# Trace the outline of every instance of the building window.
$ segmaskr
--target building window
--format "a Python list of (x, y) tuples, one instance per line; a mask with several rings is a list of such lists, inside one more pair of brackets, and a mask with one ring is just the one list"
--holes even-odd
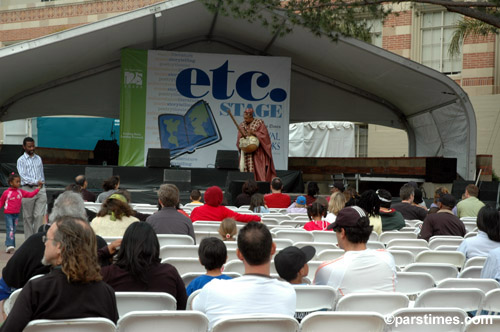
[(383, 23), (381, 19), (370, 19), (366, 21), (368, 28), (369, 26), (371, 37), (371, 44), (376, 46), (382, 48), (382, 35)]
[(422, 51), (422, 64), (439, 71), (447, 75), (460, 74), (462, 66), (462, 60), (461, 53), (452, 57), (448, 52), (449, 45), (456, 27), (457, 22), (461, 19), (461, 15), (445, 11), (440, 11), (436, 12), (426, 12), (422, 13), (421, 39)]
[(367, 157), (368, 155), (368, 125), (366, 124), (356, 124), (355, 127), (355, 157)]

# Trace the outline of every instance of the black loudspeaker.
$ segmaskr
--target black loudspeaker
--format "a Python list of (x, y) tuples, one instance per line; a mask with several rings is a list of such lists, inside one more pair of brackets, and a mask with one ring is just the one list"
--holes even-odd
[(113, 175), (113, 168), (99, 167), (86, 167), (85, 170), (85, 176), (87, 180), (88, 184), (88, 189), (102, 189), (102, 185), (104, 181), (105, 180), (109, 178)]
[(249, 172), (229, 171), (227, 174), (225, 187), (224, 194), (225, 199), (228, 205), (233, 205), (233, 197), (235, 198), (241, 191), (241, 185), (239, 188), (239, 192), (237, 192), (237, 188), (230, 186), (235, 181), (240, 181), (244, 182), (250, 179), (255, 179), (254, 174), (255, 173)]
[(96, 144), (94, 151), (94, 159), (92, 160), (92, 164), (97, 165), (118, 165), (119, 147), (116, 140), (99, 140)]
[(217, 150), (215, 165), (215, 168), (219, 169), (238, 170), (239, 168), (239, 155), (238, 151), (234, 150)]
[(169, 169), (165, 169), (163, 179), (164, 183), (168, 183), (176, 185), (180, 191), (191, 191), (191, 170)]
[(493, 181), (495, 182), (481, 182), (478, 184), (479, 188), (479, 199), (484, 202), (490, 201), (491, 202), (498, 202), (499, 200), (499, 182)]
[(149, 148), (148, 150), (146, 164), (147, 167), (168, 168), (170, 168), (170, 150), (168, 149), (154, 148)]
[(425, 180), (426, 182), (443, 183), (451, 183), (456, 180), (457, 176), (457, 158), (429, 157), (426, 160), (426, 171)]

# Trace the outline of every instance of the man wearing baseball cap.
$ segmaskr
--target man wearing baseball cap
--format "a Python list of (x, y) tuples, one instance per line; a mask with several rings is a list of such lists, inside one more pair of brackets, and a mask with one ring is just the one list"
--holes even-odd
[(396, 267), (392, 255), (385, 250), (381, 249), (377, 250), (367, 249), (366, 245), (373, 228), (364, 210), (357, 206), (350, 206), (342, 209), (338, 214), (335, 222), (328, 226), (328, 229), (333, 229), (336, 233), (339, 247), (345, 250), (345, 254), (339, 258), (331, 261), (323, 262), (318, 269), (315, 276), (314, 284), (321, 285), (328, 285), (338, 290), (339, 294), (343, 296), (350, 293), (363, 292), (394, 292), (396, 284)]
[(289, 246), (280, 251), (274, 258), (274, 263), (279, 276), (283, 279), (292, 284), (304, 284), (303, 278), (307, 276), (309, 272), (309, 268), (307, 264), (314, 256), (316, 252), (315, 248), (311, 246), (305, 246), (301, 248), (293, 246)]
[(463, 222), (458, 217), (453, 214), (452, 210), (456, 204), (456, 200), (452, 194), (443, 194), (439, 199), (437, 203), (439, 209), (436, 213), (428, 214), (424, 221), (419, 237), (428, 241), (432, 236), (439, 235), (465, 236), (466, 230)]

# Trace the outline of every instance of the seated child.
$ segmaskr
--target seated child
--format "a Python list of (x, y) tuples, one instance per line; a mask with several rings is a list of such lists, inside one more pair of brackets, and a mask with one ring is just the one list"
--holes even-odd
[(329, 230), (326, 228), (331, 224), (323, 219), (327, 216), (327, 208), (319, 202), (315, 202), (310, 206), (308, 208), (308, 216), (311, 221), (310, 221), (304, 225), (304, 230), (311, 231), (317, 230), (328, 231), (332, 231), (331, 229)]
[(268, 213), (270, 212), (265, 203), (264, 199), (264, 195), (263, 195), (259, 193), (255, 193), (255, 194), (251, 196), (251, 202), (249, 208), (252, 211), (256, 213)]
[(287, 212), (290, 213), (307, 213), (306, 202), (306, 197), (302, 195), (300, 196), (298, 196), (295, 202), (294, 202), (287, 208)]
[(316, 252), (315, 248), (311, 246), (305, 246), (301, 248), (293, 246), (289, 246), (280, 251), (274, 258), (274, 263), (279, 276), (291, 284), (305, 284), (303, 278), (307, 276), (309, 272), (308, 262), (313, 258)]
[(223, 219), (218, 230), (218, 231), (221, 236), (223, 241), (235, 241), (235, 238), (234, 238), (237, 233), (237, 229), (236, 222), (233, 218), (226, 218), (224, 219)]
[(186, 291), (188, 296), (195, 291), (202, 288), (209, 282), (215, 278), (220, 279), (231, 279), (231, 277), (222, 274), (221, 270), (227, 259), (227, 251), (226, 246), (222, 240), (212, 237), (202, 239), (198, 251), (200, 263), (204, 266), (207, 271), (205, 275), (200, 276), (196, 278), (187, 286)]
[(190, 204), (197, 204), (202, 205), (205, 203), (201, 202), (201, 194), (199, 190), (195, 189), (193, 189), (190, 194), (190, 198), (191, 200)]

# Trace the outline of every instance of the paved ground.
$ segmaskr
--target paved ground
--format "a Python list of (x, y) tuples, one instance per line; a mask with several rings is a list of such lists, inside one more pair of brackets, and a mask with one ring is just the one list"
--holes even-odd
[[(5, 244), (5, 234), (4, 232), (0, 232), (0, 273), (1, 275), (1, 271), (8, 261), (12, 255), (5, 252), (6, 249)], [(16, 247), (18, 248), (24, 241), (24, 234), (16, 234)]]

